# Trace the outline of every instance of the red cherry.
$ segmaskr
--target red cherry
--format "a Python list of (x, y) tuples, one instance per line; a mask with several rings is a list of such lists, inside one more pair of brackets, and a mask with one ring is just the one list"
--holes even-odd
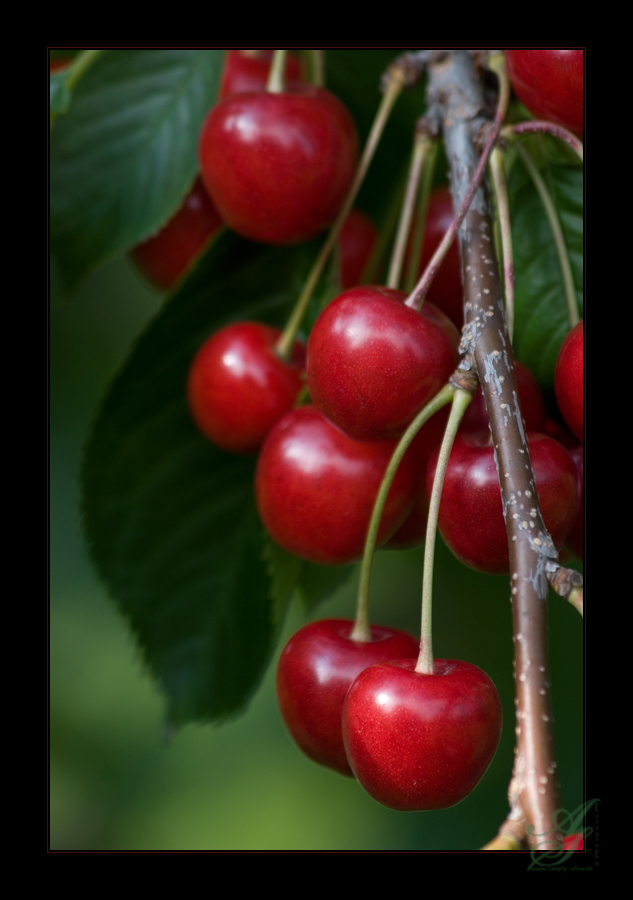
[[(538, 381), (529, 369), (519, 361), (515, 360), (515, 364), (520, 403), (526, 430), (544, 433), (546, 426), (546, 416), (544, 400)], [(467, 408), (459, 428), (464, 431), (486, 431), (489, 427), (489, 419), (481, 386)]]
[[(255, 483), (257, 506), (264, 525), (273, 539), (287, 551), (312, 562), (327, 565), (344, 565), (361, 559), (369, 522), (378, 490), (396, 445), (395, 441), (360, 442), (345, 435), (312, 406), (306, 406), (293, 410), (281, 419), (270, 433), (259, 456)], [(405, 456), (397, 471), (387, 499), (378, 536), (378, 546), (385, 542), (402, 522), (412, 506), (414, 492), (415, 466), (412, 458)]]
[(201, 432), (216, 445), (230, 452), (243, 453), (257, 452), (271, 428), (292, 406), (303, 385), (302, 373), (305, 359), (305, 348), (295, 342), (291, 361), (285, 362), (275, 353), (275, 345), (281, 333), (279, 329), (255, 322), (239, 322), (227, 326), (210, 337), (197, 353), (190, 368), (187, 385), (187, 398), (191, 414)]
[[(231, 49), (227, 52), (219, 94), (219, 99), (233, 94), (264, 90), (266, 86), (274, 53), (274, 49), (266, 49), (258, 48), (253, 50)], [(300, 60), (294, 54), (290, 53), (286, 56), (285, 71), (285, 78), (289, 81), (301, 81), (303, 77), (303, 68)]]
[(308, 85), (296, 85), (284, 93), (261, 92), (234, 95), (221, 100), (210, 112), (202, 128), (200, 140), (200, 160), (204, 182), (222, 217), (233, 230), (252, 240), (281, 245), (301, 242), (316, 235), (332, 224), (347, 194), (358, 160), (358, 137), (351, 115), (339, 100), (327, 91)]
[(223, 223), (200, 179), (197, 178), (183, 205), (167, 224), (155, 235), (137, 246), (131, 252), (131, 257), (148, 281), (160, 290), (171, 290), (184, 275), (192, 263)]
[(583, 135), (583, 49), (556, 49), (550, 48), (522, 49), (506, 49), (505, 54), (509, 78), (518, 97), (536, 118), (555, 122), (579, 134)]
[(347, 433), (361, 441), (399, 436), (420, 410), (445, 384), (458, 363), (457, 334), (448, 319), (430, 304), (424, 303), (421, 314), (403, 304), (404, 293), (386, 287), (356, 287), (343, 293), (326, 307), (314, 325), (308, 343), (307, 370), (308, 385), (313, 402), (329, 418)]
[(415, 673), (417, 659), (401, 659), (368, 667), (356, 679), (347, 693), (343, 713), (343, 737), (348, 759), (354, 774), (366, 791), (381, 804), (397, 810), (416, 811), (448, 808), (462, 801), (478, 784), (492, 761), (499, 742), (502, 724), (502, 707), (496, 687), (487, 674), (472, 664), (454, 660), (435, 660), (435, 675)]
[(67, 67), (71, 60), (71, 58), (58, 57), (54, 59), (49, 59), (49, 72), (59, 71)]
[(579, 440), (583, 441), (584, 414), (583, 365), (583, 338), (584, 334), (583, 321), (580, 321), (567, 336), (561, 348), (558, 358), (555, 371), (555, 392), (559, 408), (567, 424)]
[[(461, 262), (457, 238), (455, 239), (435, 276), (425, 298), (448, 316), (460, 331), (463, 324), (463, 289), (461, 273)], [(418, 277), (420, 277), (451, 224), (454, 216), (451, 194), (448, 188), (437, 188), (430, 196)]]
[(342, 720), (343, 701), (350, 686), (358, 674), (370, 665), (404, 657), (418, 657), (419, 641), (405, 632), (379, 626), (371, 626), (371, 640), (366, 642), (356, 641), (349, 638), (355, 623), (344, 619), (331, 619), (311, 623), (303, 627), (289, 640), (281, 654), (277, 670), (277, 696), (281, 715), (290, 734), (301, 750), (316, 762), (353, 777), (343, 745)]
[[(477, 570), (493, 574), (507, 574), (509, 570), (508, 544), (493, 448), (489, 435), (459, 432), (455, 439), (444, 482), (440, 505), (438, 525), (443, 538), (455, 555), (465, 564)], [(567, 451), (552, 438), (541, 434), (531, 434), (528, 438), (530, 453), (541, 510), (545, 524), (557, 548), (561, 547), (571, 530), (578, 511), (577, 474), (573, 460)], [(516, 498), (517, 502), (512, 511), (524, 516), (528, 529), (532, 520), (533, 505), (529, 498)], [(427, 477), (427, 489), (430, 494), (437, 461), (437, 451), (430, 462)]]
[(357, 209), (352, 209), (342, 226), (339, 236), (339, 244), (341, 264), (341, 285), (344, 290), (357, 286), (360, 282), (365, 267), (378, 240), (378, 232), (370, 218), (364, 213)]
[(573, 834), (568, 836), (563, 839), (563, 847), (566, 851), (573, 850), (584, 850), (584, 845), (583, 836), (580, 834)]

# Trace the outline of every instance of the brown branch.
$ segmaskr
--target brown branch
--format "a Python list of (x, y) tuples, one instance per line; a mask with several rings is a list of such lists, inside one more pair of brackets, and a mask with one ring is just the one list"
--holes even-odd
[[(512, 347), (507, 330), (494, 243), (488, 184), (484, 178), (459, 232), (464, 284), (465, 314), (462, 366), (468, 366), (467, 357), (472, 354), (483, 391), (490, 420), (509, 543), (515, 655), (515, 676), (517, 711), (517, 740), (515, 764), (510, 790), (512, 809), (519, 808), (537, 836), (551, 831), (554, 812), (560, 805), (554, 752), (546, 622), (549, 567), (557, 564), (557, 552), (542, 520), (519, 401)], [(430, 110), (439, 112), (450, 170), (454, 209), (459, 209), (480, 159), (472, 137), (482, 131), (485, 104), (482, 88), (469, 53), (456, 50), (430, 63), (428, 94)], [(556, 849), (555, 835), (548, 839), (537, 837), (531, 841), (542, 849)]]

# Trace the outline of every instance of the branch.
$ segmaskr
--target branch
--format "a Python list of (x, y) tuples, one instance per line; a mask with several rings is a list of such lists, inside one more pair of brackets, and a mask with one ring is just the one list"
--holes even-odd
[[(506, 326), (497, 258), (495, 254), (488, 184), (485, 177), (458, 232), (464, 283), (465, 317), (462, 344), (464, 368), (472, 354), (485, 399), (490, 420), (509, 543), (515, 655), (515, 678), (517, 701), (517, 741), (515, 766), (510, 790), (513, 810), (518, 805), (537, 836), (551, 831), (554, 811), (560, 806), (553, 738), (546, 621), (548, 585), (547, 566), (557, 563), (557, 552), (542, 520), (519, 401), (512, 346)], [(454, 208), (459, 209), (480, 160), (473, 141), (485, 124), (481, 115), (485, 107), (482, 87), (475, 73), (473, 61), (466, 51), (454, 50), (430, 63), (428, 93), (429, 109), (440, 114), (449, 165)], [(557, 849), (553, 834), (551, 839), (534, 838), (540, 849)]]

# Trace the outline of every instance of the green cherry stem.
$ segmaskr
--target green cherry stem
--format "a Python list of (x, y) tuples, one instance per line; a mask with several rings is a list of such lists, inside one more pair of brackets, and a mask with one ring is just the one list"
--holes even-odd
[(504, 276), (504, 291), (507, 327), (511, 342), (513, 337), (514, 313), (514, 272), (512, 238), (509, 204), (504, 168), (504, 153), (496, 146), (491, 155), (490, 164), (500, 231)]
[(568, 599), (572, 606), (579, 612), (581, 616), (584, 616), (584, 593), (582, 587), (575, 587), (570, 593)]
[(324, 50), (321, 48), (308, 48), (306, 52), (308, 56), (309, 61), (310, 83), (322, 88), (325, 84), (325, 63)]
[(415, 671), (422, 674), (435, 674), (432, 641), (432, 593), (435, 543), (440, 501), (443, 483), (454, 439), (465, 411), (472, 399), (472, 394), (459, 388), (455, 388), (450, 415), (445, 431), (439, 454), (429, 506), (425, 544), (422, 601), (420, 653)]
[(266, 87), (266, 91), (272, 93), (283, 93), (285, 89), (285, 67), (288, 48), (275, 49)]
[(572, 271), (568, 253), (561, 225), (557, 215), (555, 207), (545, 182), (530, 155), (521, 144), (517, 143), (516, 148), (537, 190), (550, 225), (559, 260), (571, 327), (575, 326), (580, 320)]
[[(402, 205), (399, 224), (390, 264), (386, 286), (397, 289), (400, 283), (404, 259), (422, 174), (433, 168), (438, 143), (432, 139), (427, 132), (416, 128), (412, 158), (407, 183), (404, 200)], [(427, 189), (423, 201), (425, 219), (430, 189), (429, 178), (424, 178), (424, 185)]]
[(66, 85), (68, 89), (72, 89), (80, 78), (84, 75), (87, 70), (103, 52), (103, 49), (92, 49), (83, 51), (76, 56), (69, 67), (66, 79)]
[(283, 359), (289, 358), (296, 334), (300, 326), (315, 288), (337, 239), (342, 226), (349, 214), (373, 157), (395, 102), (402, 90), (405, 82), (404, 75), (399, 69), (395, 68), (390, 71), (386, 86), (353, 181), (345, 201), (318, 255), (287, 323), (275, 347), (277, 355)]
[(420, 262), (424, 246), (424, 238), (429, 204), (439, 143), (435, 140), (434, 145), (435, 154), (423, 171), (422, 183), (418, 198), (417, 214), (414, 224), (413, 232), (411, 236), (411, 250), (408, 261), (404, 284), (404, 288), (409, 294), (415, 285), (420, 266)]
[(371, 639), (368, 606), (370, 575), (379, 527), (388, 493), (400, 463), (412, 441), (422, 426), (440, 409), (452, 400), (455, 389), (452, 385), (448, 384), (429, 402), (408, 427), (399, 442), (386, 469), (380, 488), (377, 495), (368, 528), (361, 567), (355, 625), (350, 636), (352, 640), (367, 642)]
[(531, 133), (547, 133), (567, 143), (574, 151), (583, 162), (584, 160), (584, 144), (571, 132), (562, 126), (551, 122), (541, 121), (526, 121), (524, 122), (505, 126), (501, 133), (503, 137), (513, 142), (524, 134)]

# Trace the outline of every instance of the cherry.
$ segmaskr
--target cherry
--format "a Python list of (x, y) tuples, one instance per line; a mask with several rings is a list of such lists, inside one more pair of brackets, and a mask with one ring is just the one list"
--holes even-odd
[(232, 229), (251, 240), (280, 245), (298, 243), (316, 235), (332, 224), (347, 194), (358, 160), (358, 138), (352, 117), (340, 101), (326, 90), (309, 85), (293, 85), (284, 93), (262, 92), (239, 94), (224, 98), (210, 112), (201, 131), (199, 151), (204, 182), (222, 217)]
[(549, 48), (521, 49), (506, 49), (505, 54), (509, 78), (518, 97), (536, 118), (555, 122), (578, 134), (583, 135), (583, 50), (578, 48), (559, 49)]
[[(258, 48), (253, 50), (237, 49), (230, 49), (227, 53), (219, 93), (219, 99), (233, 94), (264, 90), (267, 83), (274, 51), (268, 48)], [(285, 69), (285, 76), (288, 81), (301, 81), (303, 77), (303, 67), (300, 60), (293, 54), (289, 53), (286, 58)]]
[[(273, 428), (263, 446), (258, 461), (255, 483), (257, 506), (264, 525), (273, 539), (287, 551), (312, 562), (327, 565), (346, 565), (361, 558), (373, 505), (386, 468), (396, 445), (395, 441), (360, 442), (343, 433), (312, 406), (305, 406), (288, 412)], [(412, 457), (406, 455), (399, 467), (388, 495), (378, 536), (378, 545), (384, 543), (402, 522), (412, 506), (415, 480), (415, 467)]]
[(194, 260), (201, 252), (223, 223), (200, 179), (197, 178), (183, 205), (167, 224), (155, 235), (134, 248), (130, 255), (140, 270), (150, 283), (160, 290), (171, 290), (184, 275)]
[(371, 640), (365, 642), (350, 639), (355, 622), (344, 619), (330, 619), (311, 623), (303, 627), (289, 640), (281, 654), (277, 670), (277, 695), (280, 711), (287, 729), (298, 746), (308, 757), (345, 775), (353, 776), (345, 751), (342, 734), (342, 713), (345, 696), (351, 684), (359, 673), (369, 666), (381, 662), (410, 656), (416, 657), (419, 651), (419, 641), (409, 634), (395, 629), (371, 625)]
[[(546, 424), (546, 416), (544, 400), (538, 381), (529, 369), (519, 361), (515, 360), (515, 365), (520, 403), (526, 431), (545, 432)], [(489, 429), (489, 419), (481, 386), (473, 398), (465, 413), (460, 426), (461, 431), (483, 431)]]
[(502, 724), (502, 707), (496, 687), (487, 674), (472, 664), (454, 660), (435, 660), (435, 674), (422, 674), (415, 671), (417, 659), (400, 659), (368, 667), (355, 679), (346, 696), (343, 711), (343, 738), (348, 760), (355, 776), (367, 792), (381, 804), (397, 810), (416, 811), (448, 808), (460, 802), (474, 789), (491, 763), (499, 742)]
[(313, 402), (323, 413), (348, 434), (360, 440), (383, 439), (400, 435), (420, 410), (445, 384), (458, 363), (458, 336), (451, 322), (431, 304), (424, 304), (421, 314), (404, 304), (405, 293), (388, 288), (372, 286), (354, 288), (345, 292), (329, 304), (317, 319), (309, 338), (307, 361), (307, 380)]
[[(440, 533), (454, 554), (465, 564), (480, 571), (492, 574), (507, 574), (509, 570), (508, 544), (493, 448), (489, 435), (459, 432), (454, 442), (443, 486), (438, 523)], [(565, 448), (548, 436), (534, 433), (528, 436), (530, 453), (543, 520), (557, 548), (561, 547), (571, 531), (578, 509), (578, 478), (573, 460)], [(524, 516), (527, 529), (532, 521), (530, 498), (518, 499), (512, 511)], [(427, 474), (427, 489), (430, 495), (437, 462), (437, 451), (431, 460)]]
[(583, 401), (584, 397), (583, 382), (583, 341), (584, 329), (582, 320), (571, 331), (567, 336), (561, 348), (558, 358), (555, 371), (555, 392), (559, 408), (567, 424), (579, 440), (583, 442), (584, 410)]
[(300, 343), (295, 343), (291, 360), (287, 363), (276, 355), (275, 345), (281, 333), (279, 329), (255, 322), (239, 322), (227, 326), (210, 337), (197, 353), (190, 368), (187, 385), (187, 398), (192, 417), (203, 434), (216, 445), (230, 452), (243, 453), (256, 452), (273, 426), (292, 406), (303, 385), (302, 372), (304, 367), (305, 349)]
[[(457, 238), (455, 239), (435, 276), (427, 293), (426, 298), (448, 316), (460, 331), (463, 324), (463, 289), (461, 273), (461, 262)], [(454, 215), (452, 200), (449, 188), (443, 187), (432, 191), (429, 201), (422, 252), (418, 274), (419, 279), (452, 222)]]
[(49, 72), (59, 71), (67, 67), (72, 58), (58, 57), (53, 59), (49, 59)]
[(352, 209), (343, 224), (338, 238), (341, 262), (341, 284), (344, 291), (359, 284), (365, 267), (378, 240), (378, 233), (376, 227), (368, 216), (359, 209)]
[(584, 842), (582, 834), (573, 834), (568, 836), (563, 839), (563, 847), (565, 851), (574, 850), (584, 850)]

